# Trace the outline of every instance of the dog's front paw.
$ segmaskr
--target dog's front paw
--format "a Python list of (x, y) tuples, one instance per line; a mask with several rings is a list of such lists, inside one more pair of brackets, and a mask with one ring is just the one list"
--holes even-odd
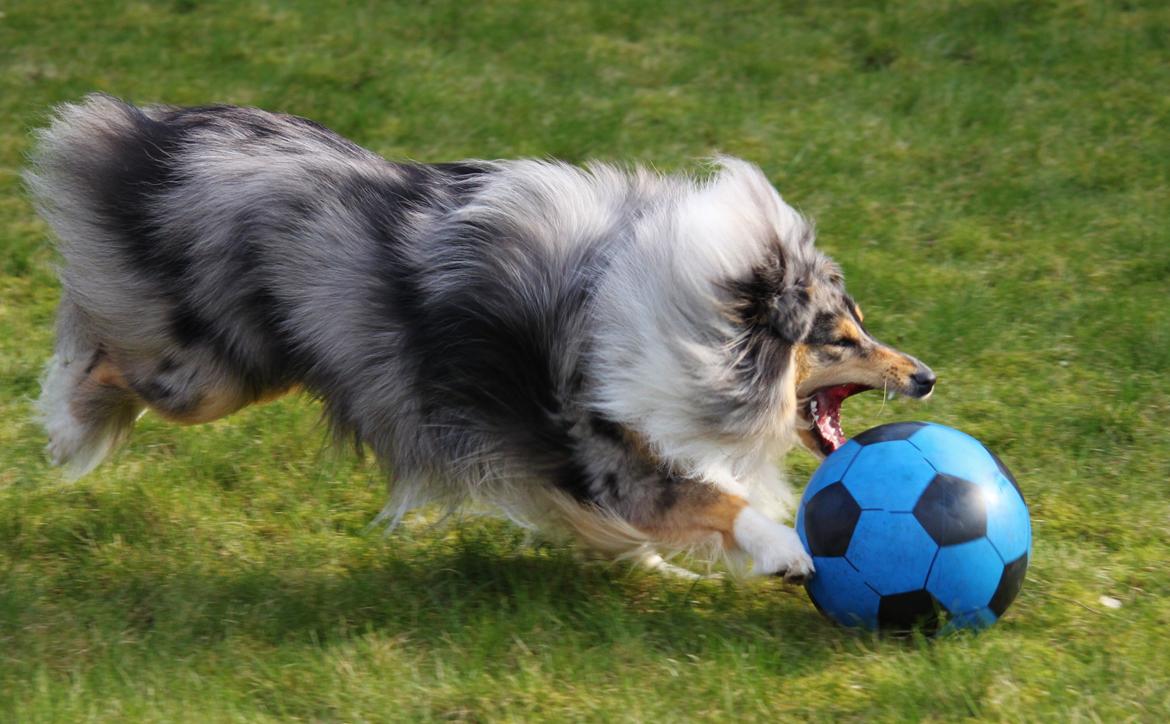
[(815, 567), (810, 557), (802, 549), (788, 561), (787, 565), (776, 570), (774, 575), (781, 577), (786, 584), (802, 585), (812, 578), (815, 572)]
[(786, 583), (803, 583), (816, 572), (812, 560), (805, 550), (796, 532), (791, 528), (778, 524), (752, 508), (747, 507), (740, 512), (735, 521), (734, 534), (737, 544), (753, 558), (753, 573), (759, 575), (774, 575), (782, 577)]

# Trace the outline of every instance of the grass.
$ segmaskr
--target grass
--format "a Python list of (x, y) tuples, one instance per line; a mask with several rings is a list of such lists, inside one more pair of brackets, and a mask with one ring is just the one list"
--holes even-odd
[[(605, 2), (379, 3), (5, 0), (0, 5), (0, 717), (9, 721), (147, 720), (151, 721), (490, 719), (934, 719), (1163, 720), (1170, 707), (1170, 576), (1165, 555), (1170, 526), (1170, 304), (1170, 95), (1170, 10), (1161, 2)], [(384, 495), (373, 466), (322, 452), (317, 409), (308, 401), (288, 400), (197, 429), (177, 429), (146, 417), (127, 450), (77, 485), (64, 484), (46, 464), (30, 412), (58, 294), (46, 232), (19, 187), (23, 155), (49, 107), (95, 88), (143, 102), (251, 104), (310, 116), (388, 156), (431, 160), (528, 155), (642, 160), (672, 170), (718, 150), (757, 160), (790, 201), (818, 219), (821, 245), (841, 262), (875, 334), (928, 360), (942, 380), (928, 407), (860, 398), (847, 404), (847, 429), (924, 416), (983, 437), (1015, 470), (1034, 514), (1035, 558), (1023, 591), (1004, 621), (988, 633), (930, 642), (887, 640), (841, 631), (819, 618), (801, 591), (770, 583), (683, 583), (621, 568), (581, 563), (568, 547), (527, 545), (517, 528), (478, 517), (443, 532), (412, 525), (387, 538), (366, 530)], [(786, 463), (799, 482), (814, 468), (809, 456), (796, 451)]]

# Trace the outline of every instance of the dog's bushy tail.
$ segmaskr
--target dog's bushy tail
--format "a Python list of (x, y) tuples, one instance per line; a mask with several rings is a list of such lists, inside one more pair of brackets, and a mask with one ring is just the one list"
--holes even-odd
[(41, 216), (53, 227), (62, 262), (58, 269), (63, 288), (54, 353), (46, 367), (36, 414), (49, 436), (48, 450), (53, 462), (66, 467), (68, 475), (75, 478), (89, 472), (126, 438), (141, 408), (132, 394), (117, 386), (99, 383), (91, 374), (102, 353), (101, 334), (93, 322), (113, 305), (126, 306), (123, 290), (132, 288), (130, 280), (120, 277), (112, 241), (116, 221), (101, 200), (119, 163), (116, 140), (130, 136), (134, 119), (132, 109), (109, 96), (91, 95), (81, 103), (59, 106), (50, 126), (37, 132), (24, 182)]

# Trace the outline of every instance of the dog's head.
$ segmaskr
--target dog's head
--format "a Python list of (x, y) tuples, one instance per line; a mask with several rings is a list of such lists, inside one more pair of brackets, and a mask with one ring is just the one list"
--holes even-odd
[[(839, 267), (812, 247), (812, 232), (810, 227), (799, 240), (776, 241), (776, 252), (764, 266), (756, 268), (751, 282), (740, 290), (740, 299), (750, 300), (747, 327), (756, 329), (755, 335), (772, 338), (768, 343), (783, 351), (784, 363), (792, 368), (794, 399), (780, 408), (796, 417), (791, 421), (805, 447), (820, 458), (829, 454), (845, 443), (840, 419), (842, 402), (850, 396), (869, 390), (921, 399), (931, 395), (937, 378), (931, 369), (913, 357), (878, 341), (866, 330), (861, 309), (846, 290)], [(744, 321), (742, 306), (739, 318)]]
[(915, 358), (878, 341), (864, 327), (862, 310), (837, 282), (810, 294), (811, 319), (806, 333), (795, 346), (797, 413), (801, 421), (797, 426), (801, 442), (817, 456), (827, 455), (845, 443), (840, 421), (842, 401), (855, 394), (873, 389), (920, 399), (928, 397), (933, 390), (937, 378), (931, 369)]
[(758, 168), (740, 160), (723, 158), (717, 176), (708, 183), (675, 189), (676, 202), (650, 208), (638, 219), (633, 242), (616, 247), (592, 311), (598, 328), (591, 351), (598, 386), (593, 399), (609, 418), (631, 426), (653, 444), (663, 458), (710, 476), (739, 475), (739, 464), (754, 465), (763, 450), (772, 455), (796, 433), (806, 447), (820, 457), (845, 443), (840, 426), (841, 403), (847, 396), (872, 389), (921, 398), (931, 393), (936, 376), (918, 360), (875, 340), (865, 329), (860, 310), (846, 291), (840, 268), (816, 248), (813, 226), (783, 200)]

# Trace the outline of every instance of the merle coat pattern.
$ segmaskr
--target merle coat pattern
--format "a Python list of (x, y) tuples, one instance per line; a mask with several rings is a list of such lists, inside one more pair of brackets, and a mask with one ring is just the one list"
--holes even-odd
[[(371, 450), (393, 475), (385, 517), (393, 522), (419, 503), (489, 500), (519, 519), (566, 527), (591, 546), (664, 566), (656, 551), (704, 544), (753, 557), (757, 571), (799, 580), (812, 573), (812, 563), (790, 529), (774, 522), (789, 497), (775, 463), (799, 434), (821, 434), (805, 408), (816, 390), (805, 383), (846, 364), (857, 368), (849, 382), (925, 395), (923, 365), (870, 339), (833, 263), (814, 248), (812, 227), (783, 201), (755, 166), (723, 158), (706, 180), (597, 164), (581, 168), (550, 161), (473, 161), (454, 164), (394, 164), (305, 119), (232, 106), (138, 108), (102, 94), (59, 109), (51, 125), (40, 133), (26, 180), (40, 211), (54, 229), (63, 261), (57, 341), (40, 404), (54, 460), (83, 475), (123, 440), (144, 408), (178, 422), (198, 424), (298, 388), (320, 399), (338, 436)], [(842, 334), (870, 350), (849, 355), (829, 349)]]

